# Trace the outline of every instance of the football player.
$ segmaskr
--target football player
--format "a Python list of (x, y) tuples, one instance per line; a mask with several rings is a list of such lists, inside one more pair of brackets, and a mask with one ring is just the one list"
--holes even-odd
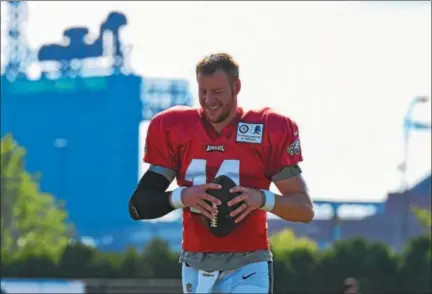
[[(183, 265), (182, 275), (183, 291), (187, 293), (273, 293), (272, 259), (267, 232), (267, 211), (272, 213), (287, 221), (309, 223), (314, 215), (312, 202), (309, 196), (298, 164), (302, 161), (298, 126), (293, 120), (268, 108), (247, 111), (238, 106), (238, 95), (241, 89), (238, 65), (228, 53), (217, 53), (204, 58), (196, 65), (200, 109), (181, 106), (171, 108), (160, 113), (153, 118), (148, 129), (144, 160), (151, 165), (140, 181), (129, 203), (130, 214), (134, 220), (159, 218), (176, 209), (183, 209), (183, 240), (180, 261)], [(221, 201), (209, 194), (206, 190), (222, 188), (210, 181), (221, 175), (228, 175), (237, 185), (232, 191), (242, 193), (227, 204), (231, 206), (244, 201), (245, 202), (230, 214), (238, 224), (235, 230), (227, 236), (218, 238), (211, 233), (201, 220), (202, 215), (211, 219)], [(168, 186), (176, 177), (179, 188), (167, 192)], [(268, 190), (272, 181), (282, 195), (277, 195)]]

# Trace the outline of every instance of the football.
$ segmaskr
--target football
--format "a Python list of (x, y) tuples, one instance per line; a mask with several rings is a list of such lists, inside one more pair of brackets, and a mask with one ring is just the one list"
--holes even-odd
[[(230, 177), (223, 175), (214, 179), (213, 182), (222, 186), (222, 189), (218, 190), (208, 190), (207, 193), (219, 199), (222, 203), (218, 207), (218, 213), (211, 220), (203, 215), (201, 215), (203, 222), (207, 226), (211, 233), (218, 237), (224, 237), (228, 235), (235, 229), (238, 224), (235, 223), (233, 218), (229, 214), (238, 207), (244, 203), (242, 202), (237, 204), (231, 207), (229, 207), (227, 203), (232, 199), (241, 194), (242, 193), (230, 193), (229, 190), (237, 185)], [(210, 205), (212, 204), (207, 201)]]

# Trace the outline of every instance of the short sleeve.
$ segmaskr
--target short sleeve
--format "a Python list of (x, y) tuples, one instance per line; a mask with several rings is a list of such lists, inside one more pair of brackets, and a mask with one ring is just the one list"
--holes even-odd
[(174, 170), (178, 170), (177, 161), (168, 137), (169, 131), (164, 127), (163, 122), (163, 116), (159, 115), (154, 117), (150, 123), (148, 128), (145, 145), (144, 156), (144, 162), (154, 165), (163, 167), (168, 168)]
[(294, 166), (303, 160), (298, 126), (295, 122), (286, 117), (281, 116), (277, 116), (268, 121), (271, 125), (270, 139), (271, 149), (272, 150), (270, 158), (269, 171), (269, 175), (273, 176), (278, 173), (284, 168), (288, 166)]

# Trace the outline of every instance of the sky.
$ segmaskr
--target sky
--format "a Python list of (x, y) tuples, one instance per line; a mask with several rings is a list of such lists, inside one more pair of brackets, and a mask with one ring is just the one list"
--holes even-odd
[[(304, 161), (301, 166), (311, 194), (314, 200), (367, 201), (383, 201), (389, 191), (400, 189), (400, 174), (396, 168), (403, 159), (403, 118), (410, 102), (417, 95), (431, 96), (431, 2), (269, 2), (179, 2), (77, 1), (37, 1), (28, 3), (27, 41), (30, 47), (36, 50), (42, 43), (61, 42), (64, 28), (71, 26), (88, 26), (92, 35), (98, 35), (99, 25), (113, 9), (127, 14), (129, 23), (122, 33), (123, 42), (132, 45), (130, 63), (136, 73), (149, 77), (180, 78), (190, 81), (192, 94), (196, 97), (195, 64), (203, 56), (213, 52), (225, 51), (232, 54), (239, 63), (243, 88), (239, 96), (239, 102), (244, 108), (272, 107), (294, 119), (299, 124)], [(408, 179), (411, 185), (425, 177), (430, 171), (431, 136), (430, 132), (412, 132), (409, 144)], [(412, 115), (416, 120), (431, 123), (431, 106), (429, 102), (415, 106)], [(2, 30), (6, 26), (5, 6), (2, 2)], [(4, 56), (4, 36), (2, 32), (2, 60)]]

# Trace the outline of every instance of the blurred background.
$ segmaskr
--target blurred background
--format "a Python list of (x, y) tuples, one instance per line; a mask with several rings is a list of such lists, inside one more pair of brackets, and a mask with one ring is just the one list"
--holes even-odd
[[(239, 61), (243, 86), (239, 103), (246, 108), (270, 106), (296, 120), (300, 127), (304, 157), (302, 168), (315, 204), (316, 216), (312, 224), (292, 224), (269, 214), (269, 229), (275, 260), (276, 293), (341, 293), (355, 288), (348, 278), (355, 278), (362, 293), (431, 293), (431, 5), (429, 1), (323, 2), (138, 2), (1, 1), (1, 289), (6, 293), (179, 293), (181, 268), (178, 259), (181, 243), (181, 214), (177, 211), (157, 221), (134, 222), (128, 217), (127, 202), (146, 166), (141, 162), (148, 122), (157, 113), (173, 105), (198, 106), (194, 70), (196, 62), (209, 53), (226, 51)], [(352, 285), (343, 290), (346, 281)]]

